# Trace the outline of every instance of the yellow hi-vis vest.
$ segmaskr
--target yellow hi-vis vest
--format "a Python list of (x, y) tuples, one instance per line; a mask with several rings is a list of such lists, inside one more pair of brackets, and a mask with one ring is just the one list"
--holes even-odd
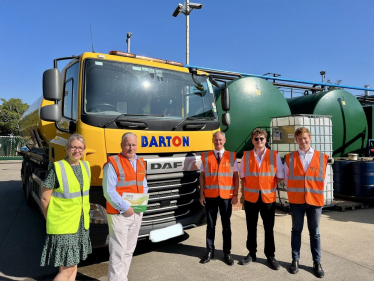
[(82, 170), (83, 180), (83, 190), (81, 191), (80, 185), (69, 163), (65, 159), (54, 163), (56, 173), (59, 184), (59, 187), (53, 191), (47, 212), (47, 234), (75, 234), (78, 230), (82, 211), (83, 209), (84, 221), (84, 228), (89, 229), (90, 220), (89, 215), (90, 206), (89, 199), (89, 192), (91, 175), (89, 162), (85, 161), (79, 161)]

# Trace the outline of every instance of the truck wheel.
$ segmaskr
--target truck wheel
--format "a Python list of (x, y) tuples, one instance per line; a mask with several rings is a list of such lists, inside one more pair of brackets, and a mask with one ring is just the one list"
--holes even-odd
[(24, 191), (25, 195), (26, 202), (29, 207), (34, 207), (36, 204), (32, 196), (32, 192), (33, 180), (30, 173), (27, 173), (25, 179), (26, 183)]

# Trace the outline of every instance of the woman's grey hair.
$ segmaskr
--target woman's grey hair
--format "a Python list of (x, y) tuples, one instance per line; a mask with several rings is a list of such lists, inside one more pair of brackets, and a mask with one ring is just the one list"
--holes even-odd
[(69, 149), (69, 148), (71, 144), (74, 140), (77, 140), (83, 143), (85, 149), (86, 146), (85, 141), (82, 135), (81, 135), (77, 133), (76, 133), (74, 134), (73, 134), (69, 137), (68, 142), (65, 148), (65, 150)]
[(128, 132), (124, 134), (123, 135), (121, 139), (121, 144), (123, 143), (126, 138), (131, 136), (135, 137), (137, 141), (138, 141), (138, 140), (137, 136), (133, 133), (132, 132)]
[(218, 131), (213, 134), (213, 138), (214, 138), (218, 135), (216, 134), (221, 134), (224, 139), (225, 137), (225, 133), (221, 131)]

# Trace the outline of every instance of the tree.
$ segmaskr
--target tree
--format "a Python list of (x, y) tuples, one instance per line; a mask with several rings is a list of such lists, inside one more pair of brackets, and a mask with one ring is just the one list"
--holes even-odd
[(21, 99), (15, 98), (11, 98), (7, 101), (5, 98), (1, 98), (2, 103), (0, 106), (0, 135), (4, 136), (12, 134), (13, 135), (18, 135), (20, 134), (19, 130), (19, 126), (20, 120), (24, 112), (28, 109), (29, 105), (25, 103), (23, 103)]
[[(333, 84), (329, 78), (327, 81), (327, 83), (332, 84), (341, 85), (339, 84), (343, 81), (342, 80), (338, 80), (334, 83)], [(329, 90), (340, 89), (342, 88), (338, 87), (328, 86), (328, 90), (331, 91)]]

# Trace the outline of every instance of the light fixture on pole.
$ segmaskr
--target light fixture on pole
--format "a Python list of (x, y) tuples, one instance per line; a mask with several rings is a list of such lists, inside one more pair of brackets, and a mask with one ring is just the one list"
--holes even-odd
[(130, 37), (131, 37), (133, 33), (132, 32), (128, 32), (127, 35), (126, 44), (127, 42), (127, 53), (130, 53)]
[(176, 17), (181, 13), (183, 13), (186, 17), (186, 64), (189, 64), (189, 15), (192, 11), (194, 9), (201, 9), (203, 6), (203, 4), (195, 3), (189, 3), (189, 0), (185, 0), (187, 1), (183, 5), (179, 3), (172, 15), (175, 17)]

